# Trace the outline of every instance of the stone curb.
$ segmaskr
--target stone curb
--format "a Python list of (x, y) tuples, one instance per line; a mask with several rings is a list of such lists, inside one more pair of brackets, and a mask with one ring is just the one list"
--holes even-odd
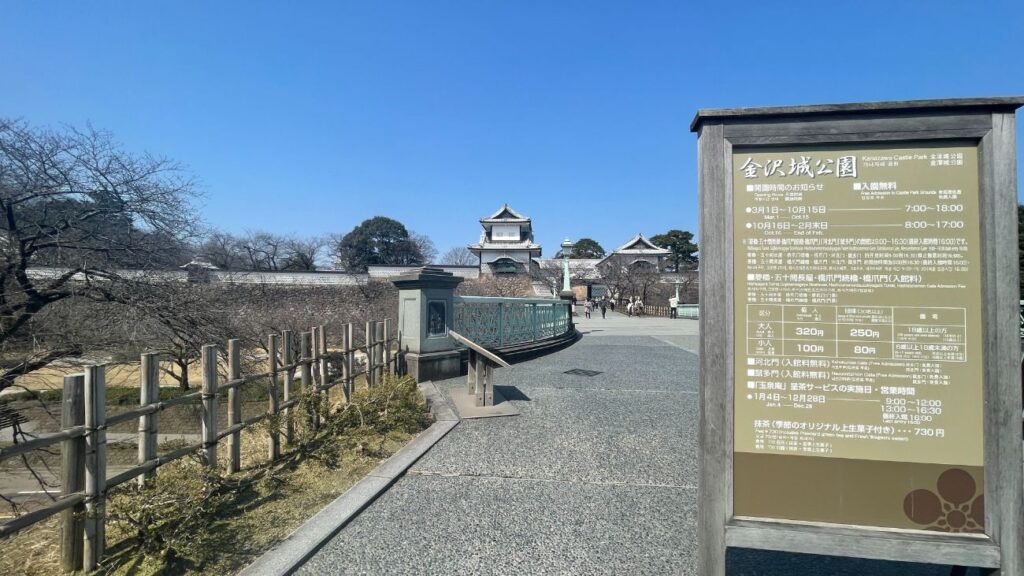
[(365, 477), (290, 534), (286, 539), (276, 545), (239, 572), (239, 576), (281, 576), (291, 574), (297, 569), (392, 484), (425, 453), (459, 423), (459, 419), (432, 381), (419, 384), (419, 388), (435, 418), (435, 423), (421, 433), (388, 459), (381, 463)]

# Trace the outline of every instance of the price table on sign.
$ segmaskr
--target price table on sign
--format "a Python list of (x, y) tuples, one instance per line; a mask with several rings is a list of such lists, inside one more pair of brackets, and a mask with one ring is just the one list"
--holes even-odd
[(965, 308), (927, 307), (798, 305), (748, 305), (746, 316), (747, 328), (746, 351), (749, 356), (802, 356), (855, 359), (923, 360), (941, 362), (965, 362), (967, 358), (967, 320)]

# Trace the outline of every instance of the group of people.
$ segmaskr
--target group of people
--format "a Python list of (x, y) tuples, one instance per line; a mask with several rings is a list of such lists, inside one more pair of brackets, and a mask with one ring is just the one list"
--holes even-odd
[[(600, 309), (602, 318), (606, 318), (606, 314), (609, 309), (614, 311), (615, 307), (615, 301), (607, 297), (596, 299), (587, 297), (583, 304), (585, 318), (591, 319), (595, 309)], [(626, 312), (629, 317), (636, 316), (642, 316), (644, 313), (644, 304), (641, 298), (637, 297), (630, 297), (626, 304)], [(679, 299), (674, 296), (669, 299), (669, 318), (676, 318)], [(576, 306), (577, 302), (574, 297), (572, 303)]]
[(631, 317), (634, 315), (639, 316), (643, 315), (644, 311), (644, 304), (642, 300), (638, 297), (634, 298), (631, 296), (627, 303), (626, 309), (627, 311), (627, 316)]
[[(615, 301), (606, 297), (598, 299), (587, 297), (583, 304), (584, 314), (586, 318), (590, 319), (595, 309), (600, 309), (602, 318), (606, 318), (607, 311), (615, 309)], [(640, 317), (643, 313), (644, 309), (643, 301), (638, 297), (630, 297), (626, 305), (627, 315), (631, 317), (635, 315)]]
[(609, 309), (614, 311), (615, 305), (614, 301), (606, 297), (596, 300), (589, 297), (584, 302), (584, 312), (586, 318), (590, 319), (595, 308), (599, 308), (601, 312), (602, 318), (606, 318), (606, 314)]

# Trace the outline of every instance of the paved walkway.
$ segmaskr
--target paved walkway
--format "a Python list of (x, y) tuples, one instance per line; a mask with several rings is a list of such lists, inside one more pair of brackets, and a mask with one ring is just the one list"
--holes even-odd
[[(562, 351), (497, 371), (497, 379), (522, 413), (514, 417), (462, 421), (401, 479), (301, 567), (300, 574), (696, 574), (697, 424), (697, 321), (610, 316), (579, 321), (583, 340)], [(950, 569), (734, 550), (730, 557), (729, 575), (856, 575), (945, 576)], [(463, 390), (466, 381), (462, 378), (437, 383), (441, 391)], [(576, 368), (600, 372), (591, 377), (564, 374)]]

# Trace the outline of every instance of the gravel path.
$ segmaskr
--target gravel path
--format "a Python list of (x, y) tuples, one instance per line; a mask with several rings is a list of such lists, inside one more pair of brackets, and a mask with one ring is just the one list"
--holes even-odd
[[(299, 570), (300, 574), (696, 574), (697, 438), (697, 321), (609, 316), (580, 322), (583, 340), (565, 350), (497, 371), (496, 381), (522, 414), (516, 417), (464, 420), (381, 497), (320, 550)], [(729, 575), (946, 576), (950, 568), (739, 550), (729, 551)], [(437, 383), (445, 394), (463, 391), (464, 378)], [(564, 374), (575, 367), (601, 372), (591, 377)]]

